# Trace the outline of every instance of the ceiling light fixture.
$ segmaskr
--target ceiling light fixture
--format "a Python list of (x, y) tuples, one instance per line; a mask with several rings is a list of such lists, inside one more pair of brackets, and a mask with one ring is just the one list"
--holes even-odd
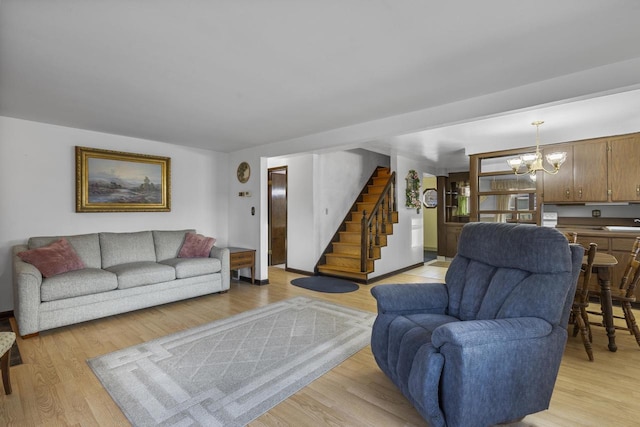
[[(508, 159), (507, 163), (516, 175), (529, 174), (532, 180), (535, 180), (538, 171), (542, 171), (548, 174), (557, 174), (561, 165), (565, 162), (567, 154), (566, 152), (553, 152), (546, 155), (545, 157), (547, 161), (553, 168), (553, 170), (548, 170), (544, 168), (542, 157), (539, 147), (539, 126), (545, 122), (543, 121), (535, 121), (530, 124), (536, 126), (536, 149), (535, 153), (526, 153), (516, 158)], [(526, 166), (526, 170), (521, 171), (522, 166)]]

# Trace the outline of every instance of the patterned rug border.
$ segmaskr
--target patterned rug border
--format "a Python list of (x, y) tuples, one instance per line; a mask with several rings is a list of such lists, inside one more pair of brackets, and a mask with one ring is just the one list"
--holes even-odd
[[(133, 426), (170, 425), (242, 426), (255, 419), (368, 345), (375, 314), (326, 301), (307, 297), (295, 297), (261, 307), (87, 360), (90, 367)], [(226, 378), (218, 378), (219, 382), (206, 382), (206, 387), (199, 389), (200, 372), (213, 376), (220, 374), (209, 366), (210, 372), (196, 371), (191, 372), (194, 384), (179, 373), (188, 367), (173, 365), (171, 361), (187, 355), (183, 348), (210, 349), (208, 359), (196, 359), (201, 353), (188, 354), (194, 360), (208, 360), (223, 340), (214, 340), (232, 330), (239, 332), (253, 331), (266, 321), (291, 316), (308, 316), (312, 314), (321, 320), (329, 317), (336, 325), (336, 335), (326, 338), (323, 327), (322, 341), (312, 334), (312, 342), (298, 347), (293, 346), (295, 351), (273, 363), (268, 369), (253, 361), (258, 370), (255, 374), (240, 378), (237, 383), (225, 384)], [(266, 349), (281, 349), (268, 340), (274, 339), (270, 334), (263, 343)], [(287, 337), (275, 337), (275, 344), (280, 339), (292, 340), (304, 337), (293, 332)], [(244, 341), (251, 345), (260, 338), (251, 335)], [(232, 378), (244, 369), (228, 370)], [(236, 365), (242, 367), (244, 354), (237, 360)], [(206, 344), (215, 344), (217, 347), (201, 347)], [(163, 372), (161, 365), (170, 367)], [(303, 331), (310, 328), (302, 324)]]

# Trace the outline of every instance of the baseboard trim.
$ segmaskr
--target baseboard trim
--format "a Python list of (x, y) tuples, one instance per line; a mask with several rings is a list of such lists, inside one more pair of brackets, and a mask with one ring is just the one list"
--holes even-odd
[[(244, 282), (251, 283), (251, 278), (249, 277), (242, 276), (238, 276), (238, 278), (232, 278), (232, 281), (240, 281)], [(269, 284), (269, 280), (267, 279), (265, 280), (255, 279), (253, 284), (260, 286)]]
[(302, 270), (293, 269), (286, 266), (285, 271), (298, 274), (309, 276), (314, 276), (315, 274), (314, 272), (310, 272)]
[(387, 273), (383, 274), (383, 275), (368, 279), (366, 283), (367, 284), (372, 284), (378, 281), (385, 279), (394, 275), (398, 274), (420, 267), (421, 267), (425, 264), (422, 262), (412, 265)]
[[(385, 274), (366, 280), (361, 280), (350, 278), (348, 280), (358, 283), (368, 285), (397, 274), (423, 266), (425, 262), (420, 262)], [(310, 272), (288, 268), (284, 269), (288, 272), (309, 276), (317, 275), (317, 273)]]

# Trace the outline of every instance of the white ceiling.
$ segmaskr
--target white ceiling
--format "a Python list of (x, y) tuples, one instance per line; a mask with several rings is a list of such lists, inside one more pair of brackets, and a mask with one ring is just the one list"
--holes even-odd
[(528, 123), (538, 119), (547, 121), (541, 129), (542, 143), (640, 131), (640, 3), (636, 0), (539, 0), (531, 3), (508, 0), (322, 0), (190, 0), (0, 0), (0, 115), (227, 152), (251, 149), (262, 155), (279, 155), (318, 150), (362, 147), (386, 153), (397, 152), (423, 158), (437, 169), (462, 170), (466, 164), (465, 154), (534, 144), (535, 131)]

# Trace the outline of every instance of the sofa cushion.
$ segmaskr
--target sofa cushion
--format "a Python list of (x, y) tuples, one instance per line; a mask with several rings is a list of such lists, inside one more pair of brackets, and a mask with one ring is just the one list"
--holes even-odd
[(189, 232), (196, 232), (192, 229), (188, 229), (186, 230), (178, 230), (174, 231), (156, 230), (152, 231), (155, 246), (156, 258), (157, 261), (161, 261), (169, 259), (177, 258), (181, 247), (185, 239), (185, 235)]
[(102, 261), (102, 268), (107, 268), (118, 265), (137, 262), (156, 262), (156, 257), (153, 238), (151, 231), (141, 231), (143, 232), (121, 233), (99, 233)]
[(209, 257), (211, 250), (217, 240), (212, 237), (207, 237), (200, 234), (192, 233), (187, 233), (183, 244), (178, 255), (179, 258), (188, 258)]
[(97, 233), (90, 234), (65, 236), (51, 236), (31, 237), (28, 241), (28, 248), (33, 249), (46, 246), (64, 237), (74, 249), (87, 268), (101, 268), (102, 266), (99, 237)]
[(46, 246), (21, 252), (16, 255), (23, 260), (35, 266), (41, 273), (44, 278), (49, 277), (70, 271), (86, 268), (84, 264), (73, 248), (65, 238), (62, 238)]
[(163, 264), (171, 266), (175, 269), (176, 274), (176, 278), (180, 279), (185, 278), (198, 276), (220, 272), (221, 270), (221, 261), (216, 258), (174, 258), (160, 262)]
[(106, 270), (116, 274), (118, 283), (118, 289), (124, 289), (169, 281), (176, 280), (175, 269), (170, 266), (156, 263), (152, 261), (141, 261), (137, 262), (127, 263), (108, 267)]
[(117, 288), (118, 283), (115, 274), (109, 272), (101, 269), (93, 268), (86, 268), (84, 269), (72, 271), (44, 279), (41, 286), (41, 301), (46, 302), (109, 291)]

